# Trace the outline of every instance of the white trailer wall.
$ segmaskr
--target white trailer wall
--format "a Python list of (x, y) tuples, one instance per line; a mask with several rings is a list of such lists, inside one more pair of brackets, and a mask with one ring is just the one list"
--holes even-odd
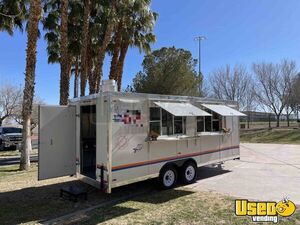
[[(186, 117), (186, 134), (182, 136), (182, 140), (175, 136), (161, 136), (155, 141), (148, 141), (149, 125), (149, 108), (158, 106), (154, 104), (154, 100), (150, 100), (146, 98), (124, 98), (114, 97), (112, 103), (112, 114), (113, 118), (112, 127), (112, 186), (117, 186), (148, 177), (157, 176), (161, 168), (169, 161), (182, 159), (192, 157), (196, 160), (199, 166), (232, 158), (235, 154), (238, 158), (238, 150), (231, 150), (235, 143), (238, 145), (238, 140), (231, 141), (238, 136), (238, 129), (232, 129), (232, 126), (238, 121), (238, 117), (224, 117), (223, 121), (231, 131), (230, 133), (218, 132), (204, 132), (197, 135), (197, 125), (195, 116), (190, 116)], [(133, 123), (132, 119), (135, 118), (134, 112), (140, 112), (141, 118)]]
[(149, 117), (148, 101), (144, 98), (131, 98), (133, 99), (125, 98), (113, 98), (112, 105), (112, 114), (113, 118), (112, 125), (112, 177), (113, 175), (112, 186), (118, 183), (118, 185), (132, 181), (133, 179), (145, 177), (149, 174), (148, 165), (141, 165), (149, 160), (148, 148), (148, 144), (146, 141), (148, 134), (148, 115)]

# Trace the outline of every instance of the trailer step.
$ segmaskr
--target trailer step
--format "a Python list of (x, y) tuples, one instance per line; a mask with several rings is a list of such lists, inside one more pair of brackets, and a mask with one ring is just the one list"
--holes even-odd
[(69, 201), (70, 200), (74, 202), (77, 202), (79, 197), (83, 196), (86, 201), (87, 199), (87, 190), (85, 188), (72, 185), (70, 186), (61, 188), (60, 191), (60, 197), (65, 198), (63, 197), (67, 197)]

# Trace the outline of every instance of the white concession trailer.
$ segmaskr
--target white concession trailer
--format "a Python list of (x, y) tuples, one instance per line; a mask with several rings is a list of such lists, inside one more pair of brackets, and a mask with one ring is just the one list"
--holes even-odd
[(239, 116), (245, 115), (236, 110), (237, 102), (201, 98), (195, 97), (115, 92), (113, 87), (104, 87), (102, 92), (93, 95), (77, 98), (70, 101), (68, 106), (39, 106), (39, 161), (38, 180), (70, 175), (75, 175), (80, 179), (111, 194), (112, 188), (151, 178), (158, 177), (162, 186), (166, 188), (174, 187), (178, 179), (185, 183), (192, 183), (197, 177), (197, 167), (239, 158), (240, 154), (239, 147)]

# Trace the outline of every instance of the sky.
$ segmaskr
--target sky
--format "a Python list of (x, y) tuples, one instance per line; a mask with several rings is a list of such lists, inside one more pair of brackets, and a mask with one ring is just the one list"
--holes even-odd
[[(155, 29), (157, 41), (152, 47), (153, 51), (162, 47), (169, 47), (173, 46), (186, 49), (192, 52), (194, 58), (198, 59), (198, 44), (195, 40), (196, 36), (203, 35), (208, 38), (202, 42), (202, 69), (205, 79), (208, 79), (210, 72), (227, 65), (244, 64), (250, 69), (253, 62), (265, 61), (270, 62), (278, 62), (285, 58), (295, 60), (300, 66), (300, 0), (175, 0), (152, 0), (151, 9), (159, 14)], [(15, 85), (22, 86), (24, 82), (25, 60), (26, 40), (27, 42), (26, 32), (22, 33), (17, 30), (12, 37), (1, 31), (0, 36), (0, 85), (9, 83)], [(36, 94), (47, 103), (55, 105), (59, 103), (59, 82), (60, 68), (58, 64), (47, 64), (46, 41), (41, 37), (38, 42), (36, 76)], [(126, 58), (123, 77), (123, 88), (130, 84), (135, 74), (142, 69), (141, 64), (144, 56), (136, 49), (130, 49)], [(104, 68), (104, 79), (108, 78), (110, 58), (106, 57)], [(71, 81), (70, 95), (73, 95), (73, 86)]]

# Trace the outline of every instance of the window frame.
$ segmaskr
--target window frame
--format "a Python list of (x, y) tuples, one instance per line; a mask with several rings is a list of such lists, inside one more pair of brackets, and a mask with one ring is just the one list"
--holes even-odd
[[(175, 116), (167, 111), (160, 107), (149, 107), (149, 133), (151, 132), (150, 128), (150, 124), (159, 122), (160, 124), (160, 131), (159, 136), (165, 136), (163, 137), (170, 136), (174, 136), (185, 135), (186, 133), (186, 117), (182, 116), (181, 115), (182, 121), (182, 133), (175, 133), (175, 122), (174, 124), (175, 118), (177, 116)], [(172, 134), (162, 134), (163, 127), (162, 124), (162, 116), (163, 110), (167, 113), (171, 115), (172, 117)], [(151, 108), (158, 108), (160, 111), (160, 119), (158, 120), (150, 120), (151, 116)]]
[[(212, 125), (212, 131), (210, 132), (221, 132), (222, 130), (222, 125), (223, 127), (222, 121), (222, 117), (221, 115), (214, 112), (213, 111), (213, 116), (214, 114), (217, 115), (217, 119), (212, 116), (212, 121), (211, 119)], [(218, 122), (218, 130), (216, 131), (214, 131), (214, 122)]]
[[(159, 136), (161, 135), (162, 129), (161, 117), (162, 117), (161, 111), (160, 107), (149, 107), (149, 133), (151, 132), (150, 127), (151, 127), (151, 123), (159, 123)], [(151, 108), (158, 108), (159, 110), (159, 120), (151, 120)]]
[[(197, 116), (196, 119), (196, 132), (198, 133), (205, 132), (205, 126), (206, 128), (205, 123), (205, 116)], [(203, 124), (203, 131), (198, 131), (198, 124), (199, 118), (200, 118), (204, 119), (202, 120)]]
[[(185, 126), (186, 120), (185, 118), (187, 117), (179, 116), (174, 116), (173, 114), (173, 135), (183, 135), (186, 133)], [(181, 126), (182, 132), (180, 133), (175, 133), (175, 117), (181, 118)], [(177, 119), (176, 121), (178, 121)]]
[[(226, 120), (226, 118), (215, 112), (206, 108), (202, 110), (204, 110), (212, 115), (211, 117), (210, 115), (210, 131), (206, 130), (207, 129), (206, 122), (206, 117), (209, 117), (207, 116), (200, 116), (196, 117), (196, 129), (197, 133), (208, 132), (221, 132), (223, 127), (223, 120), (227, 121)], [(203, 118), (203, 131), (198, 131), (198, 118), (201, 117)], [(218, 122), (219, 126), (219, 130), (215, 131), (213, 130), (214, 126), (214, 122)], [(217, 119), (215, 118), (216, 116), (217, 118)]]

